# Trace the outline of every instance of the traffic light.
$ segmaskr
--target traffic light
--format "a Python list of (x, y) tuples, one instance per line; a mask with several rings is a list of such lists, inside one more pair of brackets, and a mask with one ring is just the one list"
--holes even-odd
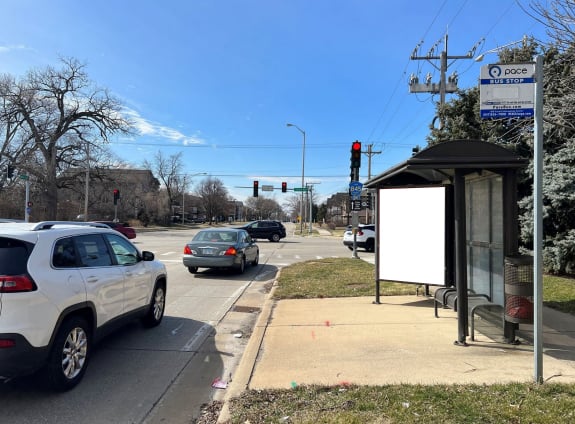
[(12, 179), (14, 174), (14, 170), (15, 170), (13, 166), (9, 164), (7, 166), (7, 177), (8, 179)]
[(288, 192), (287, 191), (287, 182), (282, 182), (281, 187), (282, 193)]
[(113, 197), (114, 205), (117, 205), (118, 201), (120, 198), (120, 191), (118, 189), (114, 189), (113, 192)]
[(253, 183), (253, 197), (258, 197), (258, 193), (259, 183), (256, 179)]
[(351, 181), (359, 181), (359, 169), (361, 165), (361, 153), (362, 155), (361, 146), (361, 142), (356, 140), (352, 144), (351, 148), (350, 167), (350, 177)]
[(351, 152), (351, 161), (350, 168), (360, 168), (361, 164), (361, 142), (360, 142), (356, 140), (356, 141), (352, 143)]

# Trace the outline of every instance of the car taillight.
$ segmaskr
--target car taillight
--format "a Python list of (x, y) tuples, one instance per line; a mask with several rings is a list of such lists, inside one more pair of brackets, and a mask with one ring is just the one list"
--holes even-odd
[(3, 348), (10, 348), (15, 346), (16, 344), (14, 340), (12, 339), (0, 339), (0, 349)]
[(26, 275), (7, 276), (3, 275), (5, 276), (0, 276), (0, 293), (4, 293), (25, 292), (32, 291), (36, 290), (36, 286), (34, 282)]
[(184, 249), (184, 254), (192, 254), (192, 252), (189, 246), (187, 244)]
[(224, 255), (228, 255), (235, 256), (237, 254), (237, 250), (233, 247), (229, 247), (225, 252)]
[(357, 234), (358, 235), (360, 236), (363, 235), (363, 231), (358, 229)]

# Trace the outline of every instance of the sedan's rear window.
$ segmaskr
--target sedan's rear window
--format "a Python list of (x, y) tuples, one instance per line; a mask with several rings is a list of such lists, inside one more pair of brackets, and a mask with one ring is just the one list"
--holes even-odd
[(27, 272), (27, 264), (30, 248), (24, 241), (4, 237), (0, 237), (0, 275), (19, 275)]

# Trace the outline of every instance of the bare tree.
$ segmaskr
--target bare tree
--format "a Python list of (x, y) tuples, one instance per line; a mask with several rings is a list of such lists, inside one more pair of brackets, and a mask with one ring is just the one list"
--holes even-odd
[(283, 211), (280, 205), (273, 199), (259, 196), (257, 197), (251, 197), (246, 200), (246, 207), (251, 211), (253, 218), (264, 219), (281, 219), (283, 216)]
[(575, 39), (575, 3), (571, 0), (553, 0), (549, 1), (533, 1), (529, 6), (530, 12), (518, 2), (519, 6), (532, 17), (542, 23), (547, 27), (547, 33), (554, 45), (563, 51), (573, 49), (573, 43)]
[(4, 104), (3, 124), (15, 129), (16, 133), (11, 136), (9, 142), (11, 146), (12, 158), (19, 168), (42, 183), (44, 189), (42, 193), (46, 219), (57, 219), (58, 190), (63, 183), (59, 178), (63, 170), (78, 166), (85, 157), (87, 146), (100, 146), (109, 141), (110, 136), (118, 133), (129, 134), (131, 130), (131, 123), (121, 115), (122, 104), (106, 90), (94, 86), (89, 79), (83, 64), (72, 58), (61, 59), (62, 65), (61, 70), (50, 67), (40, 70), (32, 70), (20, 81), (4, 77), (6, 83), (1, 93)]
[(212, 223), (214, 219), (221, 215), (225, 214), (229, 206), (228, 191), (224, 186), (222, 181), (217, 178), (207, 177), (198, 184), (196, 189), (195, 194), (202, 199), (203, 207), (206, 213), (206, 216), (210, 223)]
[(152, 162), (146, 161), (144, 163), (144, 167), (151, 170), (159, 179), (163, 185), (167, 193), (170, 208), (176, 204), (180, 205), (179, 200), (186, 189), (185, 185), (186, 183), (183, 173), (182, 175), (183, 164), (182, 160), (183, 152), (176, 153), (167, 157), (159, 150), (154, 157)]

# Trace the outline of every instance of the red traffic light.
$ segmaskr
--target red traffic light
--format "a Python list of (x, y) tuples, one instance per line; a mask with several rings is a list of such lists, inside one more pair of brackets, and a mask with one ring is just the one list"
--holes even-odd
[(113, 192), (113, 197), (114, 205), (117, 205), (117, 203), (120, 197), (120, 191), (118, 189), (114, 189)]
[(256, 179), (253, 183), (253, 197), (258, 197), (259, 182)]
[(351, 149), (350, 168), (354, 169), (356, 168), (360, 168), (361, 164), (361, 142), (360, 142), (356, 140), (356, 141), (352, 143)]
[(281, 189), (283, 193), (287, 192), (287, 182), (282, 182), (281, 185)]

